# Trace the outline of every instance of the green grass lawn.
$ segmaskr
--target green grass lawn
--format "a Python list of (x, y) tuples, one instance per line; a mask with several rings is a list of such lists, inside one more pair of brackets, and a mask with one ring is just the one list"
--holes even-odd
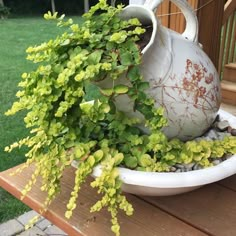
[[(27, 135), (27, 131), (24, 127), (22, 119), (24, 114), (18, 114), (13, 117), (6, 117), (3, 113), (10, 108), (12, 103), (16, 100), (15, 94), (18, 89), (17, 85), (20, 80), (22, 72), (23, 73), (31, 70), (36, 66), (25, 60), (26, 55), (25, 51), (28, 46), (39, 44), (44, 41), (55, 37), (59, 34), (61, 29), (55, 27), (55, 22), (50, 22), (46, 21), (42, 18), (18, 18), (14, 19), (0, 20), (0, 171), (2, 171), (19, 164), (25, 161), (24, 154), (24, 149), (16, 150), (9, 154), (4, 152), (4, 147), (18, 140)], [(28, 210), (28, 208), (1, 188), (0, 189), (0, 222), (2, 222), (12, 218)]]

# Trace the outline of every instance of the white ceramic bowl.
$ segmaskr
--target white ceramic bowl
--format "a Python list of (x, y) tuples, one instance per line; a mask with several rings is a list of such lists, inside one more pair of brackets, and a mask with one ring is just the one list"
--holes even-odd
[[(120, 173), (120, 177), (123, 183), (122, 186), (122, 191), (138, 195), (155, 196), (163, 196), (179, 194), (193, 190), (202, 186), (208, 184), (215, 182), (228, 177), (236, 173), (236, 154), (230, 158), (231, 159), (226, 160), (215, 166), (204, 169), (191, 171), (187, 172), (174, 173), (174, 172), (169, 173), (147, 172), (137, 171), (124, 168), (119, 168)], [(232, 127), (236, 127), (236, 117), (227, 112), (220, 110), (219, 112), (221, 119), (225, 119), (229, 121), (229, 122)], [(101, 169), (98, 165), (93, 172), (93, 176), (96, 177), (101, 174)]]

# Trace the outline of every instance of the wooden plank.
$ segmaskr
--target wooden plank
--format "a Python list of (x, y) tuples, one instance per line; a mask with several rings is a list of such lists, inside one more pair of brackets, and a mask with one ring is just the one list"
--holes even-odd
[[(161, 4), (157, 9), (155, 13), (157, 17), (162, 15), (162, 10), (163, 12), (162, 7), (163, 9), (163, 4)], [(160, 23), (162, 21), (161, 17), (159, 17)]]
[(185, 26), (185, 22), (183, 14), (182, 14), (180, 9), (173, 3), (171, 3), (170, 6), (170, 12), (174, 14), (170, 15), (170, 28), (175, 31), (179, 33), (183, 33)]
[(169, 21), (170, 29), (171, 29), (175, 31), (179, 32), (178, 19), (178, 15), (181, 13), (177, 14), (179, 12), (180, 12), (179, 8), (173, 3), (171, 1), (170, 6), (170, 13), (174, 13), (171, 15), (170, 16), (170, 23)]
[(224, 64), (225, 59), (223, 58), (225, 58), (224, 54), (225, 44), (226, 38), (227, 28), (227, 24), (225, 23), (222, 28), (222, 37), (220, 47), (219, 59), (218, 68), (218, 72), (221, 78), (221, 73), (222, 73), (224, 69), (224, 66), (225, 62)]
[[(212, 184), (194, 191), (184, 194), (175, 196), (154, 198), (152, 197), (145, 197), (146, 201), (153, 204), (161, 209), (174, 216), (182, 220), (195, 227), (198, 227), (205, 232), (210, 235), (219, 236), (231, 236), (236, 235), (236, 192), (228, 189), (217, 184)], [(236, 179), (229, 184), (236, 185)]]
[(235, 46), (236, 40), (236, 10), (232, 16), (232, 20), (233, 22), (232, 27), (232, 31), (230, 43), (230, 52), (228, 57), (228, 61), (230, 62), (234, 62), (234, 54), (236, 50)]
[(157, 11), (157, 15), (160, 20), (161, 24), (166, 27), (169, 27), (169, 18), (168, 14), (170, 13), (169, 11), (169, 7), (170, 3), (169, 0), (165, 1), (159, 6), (159, 7)]
[(231, 14), (236, 10), (236, 1), (234, 0), (228, 0), (226, 4), (225, 3), (224, 12), (223, 19), (222, 23), (224, 24), (228, 19)]
[(192, 5), (194, 9), (197, 9), (198, 5), (198, 1), (200, 0), (192, 0), (191, 6)]
[(236, 175), (232, 175), (234, 176), (227, 178), (223, 180), (218, 183), (219, 184), (230, 189), (234, 191), (236, 191)]
[[(231, 41), (230, 45), (226, 41), (226, 34), (228, 31), (231, 35), (231, 31), (226, 29), (230, 27), (228, 27), (230, 23), (229, 20), (230, 17), (234, 17), (233, 21), (235, 21), (236, 17), (236, 11), (235, 13), (236, 7), (236, 1), (230, 0), (229, 0), (225, 3), (224, 10), (224, 16), (223, 14), (222, 24), (224, 25), (222, 34), (221, 45), (220, 53), (219, 64), (218, 72), (221, 73), (224, 69), (224, 65), (230, 62), (234, 62), (235, 61), (234, 54), (236, 54), (235, 50), (236, 40), (236, 26), (234, 23), (233, 32), (234, 30), (234, 35), (230, 38), (231, 37), (227, 36), (228, 41)], [(229, 57), (227, 56), (228, 52), (226, 51), (230, 50), (230, 54)], [(227, 47), (231, 46), (231, 50)]]
[(223, 80), (228, 80), (226, 81), (234, 82), (236, 85), (236, 63), (231, 63), (226, 65), (225, 65), (224, 69)]
[(223, 15), (224, 5), (224, 1), (222, 0), (213, 1), (209, 2), (209, 0), (199, 0), (198, 7), (198, 8), (203, 7), (198, 11), (199, 27), (199, 41), (203, 46), (204, 51), (206, 52), (211, 59), (214, 64), (217, 69), (218, 67), (219, 54), (220, 46), (220, 40), (221, 30)]
[(221, 83), (221, 89), (222, 97), (222, 101), (229, 104), (236, 105), (236, 83), (235, 83), (228, 81), (222, 80)]
[(224, 66), (229, 69), (236, 70), (236, 62), (232, 63), (230, 63), (226, 65)]
[[(223, 81), (225, 80), (221, 81), (221, 85), (222, 89), (224, 89), (228, 91), (232, 91), (232, 92), (236, 93), (236, 83), (229, 81), (225, 81), (227, 80)], [(235, 99), (236, 101), (236, 97), (235, 95)]]
[[(175, 30), (181, 33), (183, 33), (185, 29), (186, 23), (185, 18), (183, 14), (179, 14), (178, 17), (177, 21), (179, 22), (179, 25), (177, 30)], [(189, 5), (191, 6), (194, 11), (197, 8), (198, 4), (198, 0), (188, 0)], [(181, 12), (181, 10), (177, 8), (177, 11), (180, 12)]]
[[(52, 204), (44, 216), (67, 233), (72, 236), (88, 235), (95, 236), (109, 236), (113, 235), (110, 229), (110, 216), (108, 212), (104, 210), (98, 213), (90, 213), (89, 210), (92, 205), (98, 200), (98, 196), (95, 190), (89, 187), (86, 183), (81, 190), (77, 203), (78, 209), (75, 210), (73, 215), (70, 220), (65, 219), (64, 214), (69, 196), (69, 194), (72, 190), (74, 179), (74, 168), (70, 167), (65, 172), (62, 181), (62, 186), (61, 193)], [(121, 227), (121, 236), (164, 236), (182, 235), (185, 236), (202, 236), (207, 234), (200, 231), (153, 206), (131, 195), (126, 195), (136, 211), (132, 217), (128, 217), (121, 213), (119, 216)], [(8, 176), (16, 167), (1, 173), (0, 174), (0, 186), (2, 187), (18, 198), (20, 197), (20, 192), (27, 182), (33, 172), (33, 167), (28, 168), (20, 174), (16, 176)], [(46, 195), (40, 191), (40, 180), (23, 201), (33, 209), (39, 211)]]
[(231, 44), (232, 34), (234, 23), (234, 16), (232, 16), (234, 15), (230, 16), (228, 21), (227, 22), (227, 38), (225, 48), (225, 64), (227, 64), (231, 62), (229, 58), (229, 54), (231, 49), (232, 51)]
[[(178, 32), (181, 33), (184, 31), (185, 27), (185, 19), (181, 11), (175, 4), (168, 0), (166, 0), (159, 6), (156, 13), (160, 20), (162, 25), (173, 30)], [(194, 9), (197, 7), (198, 1), (199, 0), (188, 0), (189, 3), (192, 7)]]
[(179, 32), (182, 33), (184, 32), (186, 25), (185, 17), (181, 14), (180, 17), (180, 21), (179, 25), (180, 23), (180, 28)]

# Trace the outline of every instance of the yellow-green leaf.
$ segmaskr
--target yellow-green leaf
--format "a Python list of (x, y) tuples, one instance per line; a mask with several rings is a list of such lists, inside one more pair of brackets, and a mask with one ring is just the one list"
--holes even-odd
[(120, 84), (121, 85), (116, 85), (114, 88), (115, 93), (120, 94), (124, 94), (128, 92), (129, 88), (128, 86)]

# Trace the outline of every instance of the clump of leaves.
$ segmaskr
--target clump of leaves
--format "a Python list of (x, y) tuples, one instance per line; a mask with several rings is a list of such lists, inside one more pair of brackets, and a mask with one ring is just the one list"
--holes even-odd
[[(75, 176), (75, 185), (67, 206), (66, 217), (70, 218), (74, 209), (81, 185), (91, 173), (96, 165), (100, 164), (102, 168), (102, 174), (91, 183), (92, 187), (97, 189), (104, 197), (91, 207), (91, 211), (99, 211), (105, 206), (111, 214), (112, 231), (118, 236), (120, 229), (117, 217), (117, 213), (120, 208), (128, 215), (132, 215), (133, 211), (132, 206), (122, 194), (118, 166), (124, 166), (135, 170), (148, 171), (169, 171), (171, 166), (177, 163), (199, 162), (204, 166), (210, 166), (209, 157), (218, 157), (223, 156), (224, 152), (236, 153), (236, 138), (229, 137), (219, 142), (196, 142), (192, 141), (184, 143), (176, 139), (170, 140), (161, 132), (161, 128), (167, 124), (163, 109), (154, 107), (154, 100), (145, 93), (149, 85), (143, 78), (139, 69), (141, 61), (141, 51), (137, 43), (140, 37), (145, 31), (138, 19), (134, 18), (126, 21), (119, 18), (123, 6), (114, 7), (108, 6), (105, 0), (101, 0), (84, 15), (82, 25), (74, 24), (71, 19), (64, 21), (62, 16), (58, 18), (56, 14), (45, 14), (45, 19), (56, 19), (58, 27), (66, 27), (66, 31), (55, 39), (34, 47), (29, 47), (27, 51), (28, 55), (27, 59), (39, 64), (38, 68), (34, 71), (22, 74), (22, 80), (19, 84), (21, 90), (16, 93), (18, 99), (6, 114), (11, 115), (22, 110), (28, 110), (24, 120), (27, 128), (31, 129), (29, 136), (7, 147), (5, 151), (11, 151), (15, 148), (24, 145), (29, 147), (28, 158), (24, 168), (35, 162), (36, 168), (28, 184), (22, 192), (23, 197), (30, 191), (38, 176), (42, 176), (42, 183), (41, 190), (48, 192), (44, 205), (45, 210), (60, 191), (60, 182), (63, 172), (74, 160), (79, 163)], [(134, 105), (133, 109), (139, 111), (144, 117), (146, 126), (150, 130), (150, 134), (145, 134), (138, 128), (142, 121), (136, 118), (130, 118), (116, 108), (115, 98), (125, 95), (132, 99)], [(109, 79), (111, 87), (100, 89), (101, 96), (90, 101), (86, 101), (86, 89), (89, 84)], [(120, 76), (126, 76), (129, 85), (119, 82)]]

